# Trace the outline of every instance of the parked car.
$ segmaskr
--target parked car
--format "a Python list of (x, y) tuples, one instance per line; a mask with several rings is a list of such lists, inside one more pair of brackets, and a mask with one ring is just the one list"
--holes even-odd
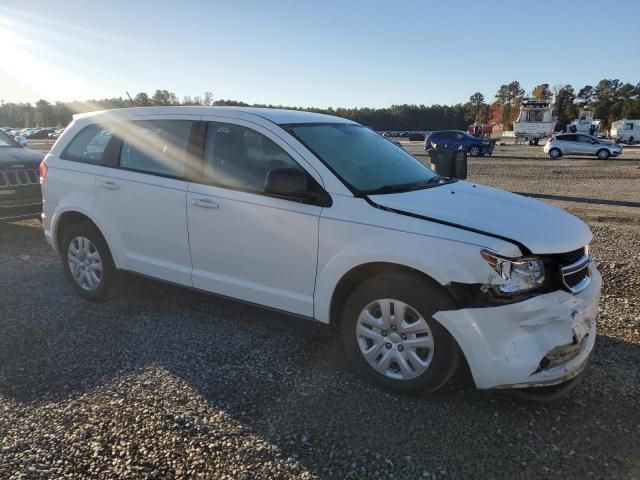
[(42, 153), (24, 148), (20, 143), (4, 132), (0, 130), (0, 221), (15, 220), (40, 217), (42, 210), (42, 200), (38, 175), (38, 167), (44, 156)]
[(377, 385), (400, 392), (429, 392), (442, 386), (465, 359), (478, 389), (548, 387), (534, 392), (559, 394), (572, 387), (587, 363), (594, 345), (601, 277), (588, 252), (592, 234), (582, 220), (548, 204), (493, 188), (442, 177), (381, 136), (348, 119), (306, 112), (271, 109), (211, 107), (152, 107), (76, 115), (40, 167), (44, 199), (43, 221), (45, 238), (62, 259), (62, 265), (73, 289), (91, 302), (110, 297), (124, 270), (337, 326), (350, 364)]
[(435, 147), (433, 145), (444, 145), (445, 149), (458, 150), (465, 150), (470, 155), (475, 157), (478, 156), (491, 155), (495, 143), (489, 140), (479, 139), (466, 132), (458, 130), (434, 131), (425, 141), (425, 151)]
[(55, 131), (51, 128), (42, 128), (29, 132), (26, 136), (27, 140), (45, 139), (49, 138), (49, 134)]
[(57, 139), (61, 135), (64, 130), (64, 128), (58, 128), (60, 129), (56, 129), (48, 134), (48, 138), (51, 139)]
[(415, 132), (411, 132), (408, 138), (411, 141), (425, 141), (425, 134), (423, 133)]
[(622, 152), (622, 148), (619, 144), (598, 138), (594, 136), (585, 134), (573, 134), (569, 133), (552, 136), (543, 147), (544, 151), (553, 159), (558, 158), (563, 155), (587, 155), (596, 156), (600, 159), (605, 160), (611, 157), (619, 156)]

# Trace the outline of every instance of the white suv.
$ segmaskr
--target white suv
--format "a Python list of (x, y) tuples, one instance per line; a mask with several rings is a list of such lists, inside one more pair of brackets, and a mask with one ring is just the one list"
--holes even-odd
[(76, 116), (41, 165), (46, 240), (63, 259), (64, 268), (73, 288), (88, 300), (103, 300), (113, 293), (121, 272), (127, 271), (338, 326), (351, 364), (370, 379), (387, 388), (403, 392), (432, 391), (447, 382), (461, 361), (466, 361), (478, 389), (553, 386), (556, 392), (569, 388), (586, 365), (594, 344), (601, 278), (588, 253), (591, 231), (583, 222), (561, 210), (527, 198), (480, 185), (441, 177), (403, 150), (360, 124), (332, 116), (274, 109), (195, 107), (128, 108)]

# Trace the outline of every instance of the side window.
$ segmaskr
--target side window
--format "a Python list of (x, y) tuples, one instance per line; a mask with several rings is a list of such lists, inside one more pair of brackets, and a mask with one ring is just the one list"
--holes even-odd
[(468, 138), (463, 133), (457, 132), (455, 134), (455, 138), (458, 139), (463, 139)]
[(578, 141), (584, 143), (591, 143), (593, 139), (592, 138), (585, 135), (579, 135), (578, 137)]
[(112, 131), (103, 127), (98, 124), (93, 124), (82, 129), (71, 141), (61, 155), (62, 159), (99, 165), (102, 163), (104, 153), (112, 137)]
[(302, 169), (281, 147), (265, 136), (251, 129), (242, 126), (224, 123), (210, 122), (208, 126), (204, 154), (204, 181), (208, 183), (237, 189), (264, 192), (265, 181), (270, 170), (281, 168), (293, 168)]
[(567, 134), (569, 135), (562, 135), (557, 137), (559, 140), (564, 141), (568, 141), (570, 142), (577, 141), (577, 135)]
[(185, 165), (187, 160), (189, 139), (193, 122), (186, 120), (147, 120), (143, 121), (134, 121), (127, 124), (126, 131), (123, 135), (120, 157), (120, 168), (159, 175), (180, 178), (184, 177)]

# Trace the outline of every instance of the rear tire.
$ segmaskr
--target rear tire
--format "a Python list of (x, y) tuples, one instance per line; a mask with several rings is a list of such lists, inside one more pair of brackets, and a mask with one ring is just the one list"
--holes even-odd
[(562, 154), (560, 150), (557, 148), (552, 148), (551, 150), (550, 148), (549, 154), (550, 158), (555, 159), (559, 158)]
[[(391, 391), (413, 394), (433, 392), (446, 383), (456, 370), (460, 361), (460, 351), (458, 345), (446, 329), (431, 316), (451, 304), (450, 300), (438, 287), (417, 274), (398, 272), (391, 272), (377, 275), (363, 282), (349, 296), (344, 306), (340, 327), (343, 344), (347, 357), (358, 372), (371, 382)], [(379, 308), (379, 318), (373, 312)]]
[(600, 149), (597, 153), (597, 157), (602, 160), (606, 160), (609, 158), (610, 154), (610, 152), (606, 149)]
[(98, 302), (106, 300), (112, 296), (119, 281), (119, 273), (115, 266), (108, 246), (102, 235), (91, 222), (86, 221), (73, 225), (66, 231), (61, 245), (60, 254), (66, 275), (76, 293), (90, 301)]

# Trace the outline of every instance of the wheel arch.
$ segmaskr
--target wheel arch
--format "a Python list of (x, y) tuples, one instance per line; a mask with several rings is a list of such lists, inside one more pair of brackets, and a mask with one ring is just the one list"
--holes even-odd
[(106, 238), (102, 230), (90, 216), (85, 212), (77, 210), (68, 210), (59, 214), (53, 225), (52, 238), (54, 239), (55, 245), (59, 253), (61, 250), (61, 244), (64, 238), (65, 232), (72, 226), (82, 222), (87, 222), (91, 223), (106, 241)]
[(330, 302), (328, 323), (333, 326), (339, 325), (342, 310), (347, 299), (352, 292), (364, 281), (374, 276), (386, 273), (404, 273), (417, 276), (423, 279), (432, 287), (438, 289), (449, 297), (451, 297), (449, 291), (432, 277), (422, 271), (406, 265), (390, 262), (371, 262), (358, 265), (345, 272), (337, 283), (332, 293)]

